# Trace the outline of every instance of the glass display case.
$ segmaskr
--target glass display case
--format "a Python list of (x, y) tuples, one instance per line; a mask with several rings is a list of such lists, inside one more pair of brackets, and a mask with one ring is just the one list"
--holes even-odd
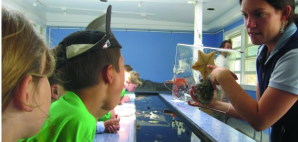
[[(233, 72), (233, 71), (238, 68), (237, 65), (239, 64), (235, 64), (236, 58), (240, 55), (239, 51), (228, 49), (216, 48), (201, 46), (190, 45), (182, 44), (178, 44), (176, 48), (175, 64), (173, 70), (173, 78), (172, 95), (175, 99), (179, 100), (186, 101), (190, 99), (189, 93), (192, 85), (194, 86), (203, 82), (208, 82), (211, 70), (205, 66), (208, 64), (212, 64), (213, 63), (218, 66), (222, 67), (227, 68)], [(224, 99), (224, 96), (219, 96), (224, 94), (220, 88), (220, 86), (216, 87), (218, 99)], [(211, 85), (207, 85), (200, 88), (212, 90), (212, 95), (214, 89), (207, 87)], [(193, 69), (193, 66), (198, 63), (199, 61), (199, 70)]]

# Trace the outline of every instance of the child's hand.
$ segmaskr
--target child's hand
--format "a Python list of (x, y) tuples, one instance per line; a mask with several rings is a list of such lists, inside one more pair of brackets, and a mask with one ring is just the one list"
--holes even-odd
[(119, 130), (119, 126), (112, 125), (110, 126), (105, 130), (110, 133), (115, 133)]
[(130, 97), (126, 95), (121, 99), (125, 101), (123, 102), (129, 102), (130, 101)]
[(125, 102), (124, 101), (121, 97), (120, 103), (119, 101), (119, 105), (121, 105)]
[(115, 116), (114, 120), (118, 122), (118, 126), (120, 121), (120, 116), (117, 114), (115, 114)]
[(120, 124), (119, 126), (120, 119), (119, 115), (116, 114), (114, 119), (111, 119), (104, 122), (105, 127), (107, 132), (112, 133), (116, 133), (120, 128)]

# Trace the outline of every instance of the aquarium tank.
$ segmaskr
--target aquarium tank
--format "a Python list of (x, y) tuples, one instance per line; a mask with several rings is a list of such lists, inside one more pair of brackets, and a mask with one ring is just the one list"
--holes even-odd
[[(235, 71), (235, 68), (239, 68), (239, 60), (241, 57), (240, 52), (235, 50), (209, 47), (192, 45), (178, 44), (176, 48), (175, 62), (173, 70), (173, 78), (172, 95), (175, 99), (183, 101), (192, 100), (190, 97), (190, 90), (192, 85), (195, 90), (196, 95), (198, 95), (197, 100), (202, 103), (209, 104), (208, 100), (211, 94), (211, 100), (215, 91), (219, 100), (224, 98), (224, 93), (220, 87), (220, 85), (217, 85), (215, 90), (212, 86), (209, 80), (211, 70), (206, 67), (207, 64), (214, 64), (222, 67), (227, 68), (233, 72)], [(205, 94), (203, 94), (209, 91), (209, 96)], [(237, 76), (239, 74), (235, 73)]]

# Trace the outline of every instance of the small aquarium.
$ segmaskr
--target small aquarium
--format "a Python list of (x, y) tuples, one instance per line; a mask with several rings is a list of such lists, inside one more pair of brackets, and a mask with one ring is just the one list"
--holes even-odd
[(182, 44), (178, 44), (176, 48), (176, 52), (175, 61), (173, 72), (173, 78), (172, 95), (175, 99), (185, 101), (189, 100), (192, 101), (192, 100), (189, 94), (192, 92), (198, 101), (204, 104), (208, 104), (213, 97), (214, 93), (216, 93), (218, 99), (220, 99), (224, 101), (228, 101), (227, 97), (226, 97), (224, 92), (221, 90), (220, 85), (217, 85), (215, 90), (209, 80), (210, 74), (212, 70), (206, 67), (209, 64), (211, 64), (226, 68), (227, 68), (236, 74), (239, 79), (240, 69), (240, 61), (241, 55), (239, 51), (228, 49), (216, 48), (200, 46)]

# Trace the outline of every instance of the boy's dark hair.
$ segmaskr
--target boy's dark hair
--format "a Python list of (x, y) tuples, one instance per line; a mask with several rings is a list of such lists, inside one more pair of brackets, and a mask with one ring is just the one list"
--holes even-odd
[(124, 70), (127, 72), (129, 72), (133, 70), (133, 68), (129, 65), (124, 65)]
[(56, 48), (55, 51), (57, 59), (56, 70), (56, 74), (59, 80), (62, 80), (63, 86), (66, 90), (75, 92), (84, 88), (90, 87), (95, 85), (99, 83), (99, 79), (103, 70), (109, 65), (112, 65), (114, 69), (118, 72), (120, 71), (119, 66), (119, 59), (121, 55), (120, 50), (121, 46), (116, 39), (113, 34), (110, 28), (111, 14), (111, 6), (109, 6), (107, 11), (104, 15), (99, 17), (94, 20), (87, 26), (86, 30), (74, 32), (63, 39)]
[(229, 40), (225, 40), (221, 43), (220, 48), (224, 48), (225, 44), (225, 43), (229, 43), (232, 44), (232, 43), (231, 39), (227, 39)]
[(52, 74), (52, 75), (48, 77), (48, 80), (50, 85), (57, 84), (62, 85), (62, 82), (57, 78), (56, 74)]
[[(102, 71), (109, 65), (112, 64), (113, 68), (118, 72), (120, 71), (119, 68), (119, 59), (121, 55), (120, 50), (120, 48), (108, 48), (110, 49), (103, 50), (99, 50), (92, 52), (88, 52), (72, 59), (66, 62), (65, 65), (58, 69), (56, 73), (59, 79), (63, 82), (63, 86), (66, 90), (76, 92), (76, 91), (84, 88), (93, 86), (99, 83), (99, 79)], [(58, 46), (57, 49), (61, 48), (61, 46)]]
[(129, 72), (130, 74), (130, 82), (133, 84), (140, 86), (142, 85), (142, 80), (140, 78), (139, 74), (135, 71), (131, 71)]

